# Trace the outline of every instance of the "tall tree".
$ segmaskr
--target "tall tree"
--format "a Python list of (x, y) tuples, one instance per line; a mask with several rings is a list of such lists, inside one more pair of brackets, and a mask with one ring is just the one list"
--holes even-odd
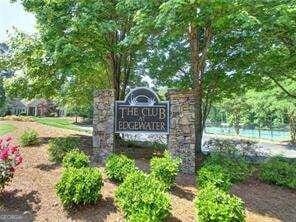
[(38, 29), (40, 36), (40, 40), (44, 51), (42, 57), (46, 60), (46, 64), (52, 66), (54, 71), (51, 76), (65, 79), (77, 77), (82, 78), (92, 75), (100, 78), (102, 74), (100, 73), (104, 68), (108, 83), (104, 86), (107, 88), (112, 87), (115, 91), (117, 99), (124, 96), (128, 84), (133, 74), (134, 63), (137, 49), (142, 46), (137, 45), (125, 44), (125, 40), (128, 35), (133, 24), (133, 14), (126, 10), (122, 5), (123, 1), (89, 0), (90, 1), (78, 0), (62, 0), (58, 1), (36, 0), (22, 0), (23, 4), (27, 10), (34, 13), (37, 19)]
[[(207, 107), (210, 103), (211, 97), (219, 97), (221, 87), (227, 89), (226, 85), (233, 89), (235, 85), (229, 82), (237, 83), (241, 81), (237, 86), (239, 88), (247, 84), (248, 76), (242, 74), (242, 70), (247, 68), (246, 63), (242, 63), (242, 57), (248, 59), (249, 54), (243, 50), (243, 42), (246, 38), (246, 34), (259, 23), (244, 10), (244, 6), (237, 1), (228, 0), (224, 1), (204, 1), (171, 0), (160, 2), (149, 7), (143, 7), (137, 14), (135, 18), (137, 25), (133, 30), (137, 35), (136, 42), (140, 38), (149, 40), (153, 39), (151, 30), (156, 30), (160, 44), (167, 45), (169, 50), (162, 54), (162, 58), (170, 63), (172, 57), (180, 62), (172, 63), (177, 66), (172, 68), (177, 71), (171, 73), (170, 79), (185, 83), (186, 87), (194, 90), (196, 101), (195, 113), (196, 145), (196, 156), (202, 156), (201, 145), (204, 123), (209, 110)], [(231, 63), (240, 62), (238, 67), (231, 66)], [(153, 51), (159, 52), (158, 48)], [(142, 34), (146, 32), (146, 36)]]

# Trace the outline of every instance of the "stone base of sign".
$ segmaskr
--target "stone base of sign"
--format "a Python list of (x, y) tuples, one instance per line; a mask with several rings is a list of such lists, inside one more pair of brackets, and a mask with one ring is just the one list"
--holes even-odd
[(94, 105), (93, 128), (93, 161), (104, 163), (107, 157), (113, 152), (114, 142), (114, 103), (115, 99), (114, 90), (103, 90), (94, 92)]
[(168, 99), (170, 102), (170, 109), (171, 113), (170, 120), (170, 133), (168, 137), (168, 148), (170, 152), (173, 156), (181, 158), (182, 162), (181, 168), (181, 172), (185, 173), (194, 174), (195, 170), (195, 143), (194, 108), (195, 101), (193, 93), (189, 91), (184, 91), (170, 90), (167, 94)]

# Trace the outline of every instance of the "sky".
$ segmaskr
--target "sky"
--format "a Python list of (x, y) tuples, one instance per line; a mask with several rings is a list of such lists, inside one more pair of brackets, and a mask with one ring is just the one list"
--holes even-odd
[(35, 27), (36, 21), (34, 16), (32, 13), (26, 12), (22, 5), (19, 2), (15, 3), (10, 3), (10, 0), (0, 0), (0, 42), (3, 42), (9, 39), (8, 38), (7, 30), (11, 33), (13, 29), (12, 28), (12, 27), (16, 27), (17, 29), (26, 33), (31, 34), (35, 32)]

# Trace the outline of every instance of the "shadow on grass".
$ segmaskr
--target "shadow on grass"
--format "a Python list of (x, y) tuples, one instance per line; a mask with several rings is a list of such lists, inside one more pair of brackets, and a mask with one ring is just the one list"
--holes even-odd
[(36, 216), (36, 213), (40, 210), (41, 204), (41, 202), (38, 191), (31, 191), (30, 193), (18, 195), (19, 192), (20, 194), (22, 190), (14, 189), (16, 190), (9, 191), (5, 191), (1, 194), (0, 199), (1, 207), (1, 211), (6, 212), (18, 212), (22, 213), (27, 212), (32, 219), (33, 221)]

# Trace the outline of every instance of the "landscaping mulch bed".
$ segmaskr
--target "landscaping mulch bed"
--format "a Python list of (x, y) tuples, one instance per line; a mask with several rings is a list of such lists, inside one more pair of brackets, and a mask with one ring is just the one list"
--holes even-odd
[[(33, 122), (21, 122), (7, 121), (15, 126), (16, 130), (11, 134), (18, 139), (23, 131), (29, 128), (34, 129), (38, 132), (41, 138), (40, 145), (31, 147), (21, 148), (21, 152), (24, 158), (24, 162), (19, 166), (11, 183), (6, 187), (0, 197), (0, 211), (18, 211), (22, 212), (26, 211), (31, 214), (34, 221), (106, 221), (117, 222), (124, 221), (123, 215), (116, 207), (114, 201), (114, 192), (117, 185), (111, 182), (105, 177), (102, 192), (102, 198), (97, 204), (78, 207), (74, 209), (64, 210), (55, 192), (54, 188), (61, 175), (62, 170), (61, 166), (53, 163), (48, 160), (47, 147), (48, 149), (48, 140), (53, 137), (77, 136), (81, 138), (83, 142), (83, 148), (89, 155), (91, 152), (91, 136), (83, 133), (46, 126)], [(247, 209), (247, 221), (287, 221), (291, 222), (296, 221), (296, 192), (288, 189), (284, 189), (279, 187), (266, 184), (259, 181), (255, 177), (233, 187), (232, 192), (243, 199), (246, 203)], [(193, 200), (197, 192), (194, 182), (194, 177), (189, 175), (182, 175), (177, 178), (177, 185), (171, 190), (172, 206), (172, 215), (167, 221), (180, 221), (189, 222), (194, 221), (195, 215)], [(149, 165), (147, 160), (137, 159), (137, 165), (142, 169), (149, 170)], [(105, 170), (100, 166), (102, 172)]]
[[(82, 206), (74, 209), (64, 210), (55, 192), (54, 188), (60, 177), (62, 169), (60, 165), (52, 163), (48, 159), (47, 149), (49, 139), (53, 137), (78, 136), (83, 140), (83, 148), (89, 155), (91, 152), (91, 136), (79, 132), (50, 127), (33, 122), (9, 122), (18, 127), (11, 135), (17, 138), (27, 129), (35, 129), (39, 134), (41, 138), (41, 144), (36, 146), (21, 148), (21, 152), (24, 158), (24, 162), (19, 166), (11, 183), (6, 187), (0, 198), (1, 210), (12, 211), (29, 212), (35, 221), (110, 221), (115, 222), (124, 221), (123, 215), (116, 207), (114, 201), (114, 193), (117, 185), (111, 182), (105, 177), (104, 180), (104, 185), (102, 189), (102, 199), (95, 205)], [(167, 221), (194, 221), (194, 208), (193, 201), (196, 191), (193, 176), (187, 175), (183, 175), (178, 178), (178, 184), (172, 191), (172, 215)], [(148, 160), (138, 159), (137, 163), (139, 167), (145, 170), (148, 166)], [(103, 167), (100, 167), (102, 172), (104, 171)]]

